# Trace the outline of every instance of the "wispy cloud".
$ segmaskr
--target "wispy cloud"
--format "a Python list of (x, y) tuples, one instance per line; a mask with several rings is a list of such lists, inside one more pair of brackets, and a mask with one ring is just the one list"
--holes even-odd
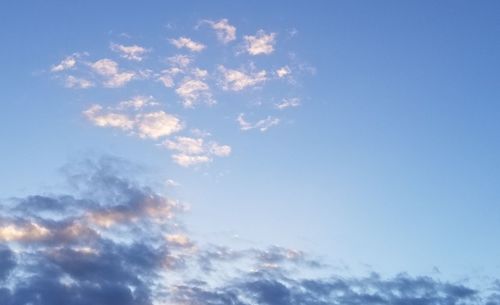
[(281, 103), (276, 104), (275, 107), (280, 110), (286, 109), (288, 108), (292, 108), (300, 106), (300, 99), (296, 97), (292, 97), (294, 98), (284, 98)]
[[(143, 138), (157, 139), (161, 137), (169, 136), (182, 130), (184, 126), (180, 119), (173, 115), (162, 111), (136, 112), (146, 106), (159, 105), (150, 97), (143, 97), (139, 96), (127, 101), (120, 102), (117, 107), (109, 107), (106, 109), (100, 105), (94, 105), (83, 112), (87, 119), (95, 125), (101, 127), (111, 127), (120, 129), (131, 133)], [(135, 111), (133, 113), (125, 112), (127, 108), (131, 108)]]
[(177, 152), (171, 156), (173, 161), (179, 165), (187, 167), (198, 164), (211, 162), (214, 156), (219, 157), (228, 157), (231, 153), (231, 147), (227, 145), (221, 145), (213, 141), (205, 141), (205, 139), (201, 138), (182, 137), (178, 136), (173, 140), (165, 140), (164, 145), (167, 149)]
[(82, 78), (80, 78), (70, 75), (66, 77), (65, 82), (65, 87), (70, 88), (76, 88), (85, 89), (90, 88), (94, 86), (94, 84), (92, 81)]
[(240, 70), (228, 69), (222, 65), (217, 68), (221, 75), (220, 83), (223, 89), (224, 90), (239, 91), (249, 87), (253, 87), (267, 80), (267, 74), (265, 70), (254, 72), (247, 72)]
[(273, 53), (274, 49), (276, 33), (272, 33), (266, 34), (265, 30), (259, 30), (254, 36), (250, 35), (244, 36), (245, 44), (245, 50), (251, 55), (268, 55)]
[(183, 48), (187, 48), (189, 50), (193, 52), (200, 52), (207, 47), (201, 43), (197, 42), (194, 41), (189, 38), (185, 37), (181, 37), (177, 39), (170, 39), (171, 44), (172, 44), (179, 49)]
[(136, 73), (131, 71), (120, 72), (119, 69), (118, 63), (110, 59), (105, 58), (97, 61), (91, 64), (91, 68), (97, 73), (105, 78), (104, 82), (104, 86), (111, 88), (115, 88), (123, 86), (132, 80), (136, 77)]
[(288, 66), (284, 66), (276, 70), (276, 75), (280, 78), (286, 77), (287, 75), (291, 74), (291, 71), (289, 67)]
[(243, 113), (242, 113), (238, 115), (237, 120), (241, 130), (246, 131), (254, 129), (259, 129), (262, 133), (266, 131), (273, 126), (277, 125), (280, 123), (280, 119), (275, 117), (269, 116), (264, 119), (259, 120), (253, 123), (246, 121)]
[(61, 72), (75, 67), (77, 60), (78, 55), (74, 54), (69, 56), (68, 56), (65, 58), (59, 63), (58, 64), (51, 67), (51, 72)]
[(199, 103), (200, 101), (212, 106), (215, 102), (212, 96), (209, 85), (205, 82), (199, 79), (193, 78), (188, 77), (183, 80), (176, 89), (175, 91), (182, 99), (182, 103), (184, 107), (189, 108), (193, 108), (195, 104)]
[(144, 59), (144, 55), (149, 51), (145, 48), (137, 45), (131, 45), (127, 46), (114, 43), (111, 43), (110, 46), (111, 50), (117, 53), (123, 58), (130, 60), (137, 61), (141, 61)]
[(205, 20), (206, 24), (207, 23), (215, 30), (216, 34), (218, 40), (223, 43), (226, 44), (232, 41), (236, 40), (236, 27), (230, 24), (229, 23), (228, 19), (222, 19), (218, 21)]

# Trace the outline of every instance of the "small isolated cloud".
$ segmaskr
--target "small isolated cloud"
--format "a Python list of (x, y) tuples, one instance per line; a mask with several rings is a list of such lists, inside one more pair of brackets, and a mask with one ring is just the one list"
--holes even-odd
[(75, 54), (68, 56), (65, 58), (58, 64), (51, 67), (51, 72), (61, 72), (75, 67), (77, 60), (78, 54)]
[(206, 24), (207, 23), (215, 30), (216, 34), (218, 40), (223, 43), (226, 44), (236, 39), (236, 27), (230, 24), (229, 23), (228, 19), (222, 19), (218, 21), (205, 20)]
[(104, 86), (111, 88), (115, 88), (124, 86), (127, 83), (136, 77), (136, 73), (130, 71), (120, 72), (119, 69), (118, 63), (110, 59), (101, 59), (91, 64), (91, 68), (97, 73), (102, 76), (105, 77)]
[(231, 147), (227, 145), (221, 145), (213, 141), (206, 141), (202, 138), (196, 138), (179, 136), (172, 140), (167, 140), (163, 143), (166, 148), (177, 153), (171, 156), (174, 162), (182, 166), (187, 167), (199, 164), (212, 162), (214, 156), (219, 157), (228, 157), (231, 153)]
[(69, 88), (73, 88), (86, 89), (94, 86), (94, 84), (93, 82), (83, 78), (79, 78), (71, 75), (69, 76), (67, 76), (65, 80), (65, 87)]
[(256, 72), (248, 72), (237, 70), (232, 69), (228, 69), (221, 65), (218, 67), (218, 71), (221, 73), (222, 77), (220, 81), (223, 90), (239, 91), (244, 89), (248, 87), (252, 87), (264, 82), (267, 80), (267, 74), (265, 70), (263, 70)]
[(266, 118), (253, 123), (246, 121), (242, 112), (237, 118), (237, 122), (238, 122), (241, 130), (246, 131), (254, 129), (257, 129), (263, 132), (267, 131), (270, 127), (277, 125), (280, 123), (280, 119), (275, 117), (269, 116)]
[(170, 39), (171, 44), (172, 44), (179, 49), (184, 48), (186, 48), (193, 52), (201, 52), (206, 46), (201, 43), (196, 42), (186, 37), (181, 37), (177, 39)]
[(255, 36), (244, 36), (245, 44), (245, 50), (251, 55), (262, 55), (260, 54), (266, 55), (271, 54), (274, 50), (275, 41), (276, 33), (266, 34), (263, 30), (259, 30)]
[(136, 115), (136, 128), (138, 133), (140, 137), (144, 138), (148, 138), (157, 139), (161, 137), (168, 136), (177, 132), (181, 130), (183, 126), (180, 120), (176, 117), (163, 111), (154, 112)]
[(187, 108), (193, 108), (195, 104), (199, 102), (203, 102), (207, 104), (211, 105), (215, 103), (209, 85), (205, 82), (199, 79), (189, 77), (184, 79), (176, 89), (175, 92), (181, 97), (183, 106)]
[(275, 107), (280, 110), (286, 109), (287, 108), (291, 108), (300, 106), (300, 99), (296, 97), (292, 98), (287, 98), (283, 99), (281, 103), (276, 104)]
[(142, 61), (144, 57), (144, 55), (149, 51), (143, 47), (136, 45), (132, 45), (128, 46), (112, 43), (110, 46), (111, 50), (118, 53), (121, 57), (129, 60), (138, 61)]
[[(101, 127), (110, 127), (120, 129), (143, 138), (157, 139), (163, 137), (171, 135), (183, 129), (183, 124), (180, 119), (173, 115), (162, 111), (144, 112), (137, 112), (147, 106), (153, 106), (158, 105), (152, 97), (147, 97), (139, 96), (127, 101), (120, 102), (117, 107), (109, 107), (105, 109), (100, 105), (94, 105), (83, 112), (84, 116), (95, 125)], [(131, 109), (133, 113), (126, 112)]]
[(283, 66), (275, 71), (277, 76), (280, 78), (286, 77), (287, 75), (291, 74), (291, 71), (289, 67), (287, 66)]

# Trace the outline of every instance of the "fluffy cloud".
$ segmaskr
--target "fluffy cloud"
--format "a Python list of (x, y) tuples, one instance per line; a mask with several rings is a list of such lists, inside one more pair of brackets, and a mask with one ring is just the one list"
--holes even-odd
[(236, 27), (230, 24), (228, 20), (226, 19), (222, 19), (218, 21), (209, 21), (211, 20), (205, 21), (215, 30), (217, 38), (217, 39), (223, 43), (226, 44), (236, 39)]
[(262, 54), (266, 55), (271, 54), (274, 50), (275, 41), (276, 33), (266, 34), (263, 30), (259, 30), (255, 36), (244, 36), (245, 44), (245, 49), (249, 54), (254, 55), (260, 55)]
[(179, 136), (172, 140), (168, 140), (164, 142), (164, 146), (168, 149), (175, 152), (172, 156), (173, 161), (181, 166), (188, 167), (194, 165), (211, 162), (214, 156), (221, 157), (226, 157), (230, 155), (231, 151), (231, 147), (227, 145), (219, 145), (218, 143), (211, 141), (207, 142), (202, 138), (181, 137)]
[(73, 88), (86, 89), (94, 86), (94, 84), (93, 82), (83, 78), (80, 78), (70, 75), (66, 77), (65, 82), (65, 87), (69, 88)]
[(118, 53), (121, 57), (129, 60), (138, 61), (142, 61), (144, 57), (144, 55), (149, 51), (143, 47), (136, 45), (132, 45), (128, 46), (112, 43), (110, 46), (111, 50)]
[(110, 59), (101, 59), (91, 64), (91, 68), (97, 73), (102, 76), (105, 77), (104, 86), (111, 88), (115, 88), (123, 86), (132, 80), (137, 76), (134, 72), (130, 71), (120, 72), (118, 64), (114, 61)]
[(76, 63), (77, 63), (76, 59), (77, 55), (70, 55), (72, 56), (68, 56), (62, 60), (59, 64), (52, 66), (51, 71), (52, 72), (61, 72), (72, 68), (75, 67)]
[(300, 99), (296, 97), (292, 98), (284, 98), (281, 103), (276, 104), (275, 107), (280, 110), (296, 107), (300, 106)]
[(288, 66), (284, 66), (276, 70), (276, 75), (280, 78), (282, 78), (290, 74), (291, 72), (290, 68)]
[(252, 87), (264, 82), (267, 80), (266, 71), (262, 70), (257, 72), (252, 72), (248, 73), (244, 71), (236, 70), (232, 69), (228, 69), (221, 65), (218, 68), (218, 69), (222, 76), (220, 83), (221, 83), (223, 90), (239, 91), (249, 87)]
[[(101, 105), (93, 105), (82, 113), (96, 126), (103, 127), (111, 127), (130, 132), (137, 135), (142, 138), (159, 139), (157, 138), (168, 136), (178, 132), (183, 129), (183, 124), (180, 119), (173, 115), (163, 111), (141, 112), (137, 112), (145, 107), (158, 105), (152, 97), (137, 96), (127, 101), (120, 102), (117, 107), (112, 107), (105, 110)], [(123, 112), (130, 109), (133, 110), (133, 113)]]
[(264, 133), (266, 131), (271, 127), (279, 124), (280, 120), (281, 119), (270, 116), (264, 119), (262, 119), (253, 123), (248, 122), (244, 119), (244, 115), (242, 112), (237, 118), (237, 122), (238, 122), (241, 130), (245, 131), (253, 129), (257, 129)]
[(136, 126), (137, 132), (141, 138), (148, 138), (157, 139), (161, 137), (168, 136), (177, 132), (181, 130), (183, 126), (180, 120), (176, 117), (174, 115), (168, 114), (163, 111), (154, 112), (136, 115)]
[(199, 79), (194, 78), (185, 78), (176, 89), (175, 92), (182, 98), (182, 102), (183, 106), (187, 108), (191, 108), (200, 101), (210, 105), (215, 103), (212, 97), (212, 94), (209, 85), (205, 82)]
[(181, 37), (177, 39), (170, 39), (171, 44), (172, 44), (179, 49), (182, 48), (186, 48), (193, 52), (201, 52), (206, 46), (200, 43), (194, 41), (189, 38), (185, 37)]

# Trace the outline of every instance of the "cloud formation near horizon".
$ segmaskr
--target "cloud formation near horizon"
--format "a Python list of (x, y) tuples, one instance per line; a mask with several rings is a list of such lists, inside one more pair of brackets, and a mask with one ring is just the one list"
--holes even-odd
[[(3, 305), (88, 305), (125, 305), (189, 304), (250, 305), (256, 304), (285, 305), (351, 304), (356, 305), (414, 304), (429, 305), (447, 305), (500, 304), (497, 290), (487, 294), (460, 283), (443, 282), (426, 276), (413, 277), (403, 273), (391, 278), (384, 278), (375, 273), (362, 277), (334, 275), (318, 276), (310, 275), (320, 268), (325, 270), (324, 264), (299, 250), (273, 246), (262, 248), (253, 247), (233, 249), (223, 245), (205, 244), (192, 238), (180, 222), (180, 216), (187, 211), (185, 206), (176, 200), (160, 194), (149, 187), (140, 185), (125, 174), (129, 164), (114, 158), (107, 157), (96, 160), (88, 160), (68, 166), (65, 171), (74, 192), (62, 195), (35, 195), (1, 202), (0, 217), (0, 299)], [(196, 140), (177, 139), (177, 143), (166, 144), (181, 151), (197, 154), (206, 149)]]

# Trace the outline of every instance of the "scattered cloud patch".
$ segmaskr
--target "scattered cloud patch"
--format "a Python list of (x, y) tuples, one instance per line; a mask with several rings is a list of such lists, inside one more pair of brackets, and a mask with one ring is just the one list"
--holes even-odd
[(260, 29), (254, 36), (248, 35), (244, 36), (245, 44), (245, 50), (251, 55), (268, 55), (273, 53), (274, 49), (276, 33), (272, 33), (266, 34), (266, 32)]
[(205, 163), (212, 162), (214, 156), (219, 157), (228, 157), (231, 153), (231, 147), (227, 145), (221, 145), (213, 141), (206, 141), (202, 138), (196, 138), (179, 136), (172, 140), (167, 140), (163, 143), (165, 147), (170, 150), (176, 152), (172, 157), (173, 161), (178, 164), (185, 167)]
[(201, 43), (197, 42), (194, 41), (189, 38), (185, 37), (181, 37), (177, 39), (170, 39), (171, 44), (175, 46), (177, 49), (186, 48), (189, 50), (193, 52), (200, 52), (207, 47)]
[(280, 110), (284, 110), (284, 109), (297, 107), (301, 105), (300, 99), (296, 97), (292, 98), (284, 98), (281, 103), (276, 104), (275, 107)]
[(74, 88), (85, 89), (90, 88), (94, 86), (94, 84), (93, 82), (83, 78), (80, 78), (70, 75), (66, 77), (65, 82), (65, 87), (70, 88)]
[(254, 129), (259, 129), (262, 133), (266, 131), (273, 126), (277, 125), (280, 123), (280, 119), (275, 117), (269, 116), (264, 119), (259, 120), (253, 123), (246, 121), (242, 112), (237, 118), (237, 121), (242, 131), (246, 131)]
[(209, 105), (215, 104), (215, 100), (213, 99), (211, 91), (209, 85), (205, 82), (199, 79), (189, 77), (184, 79), (176, 89), (175, 92), (181, 97), (183, 106), (187, 108), (193, 108), (198, 102), (203, 102)]
[(223, 90), (240, 91), (244, 89), (249, 87), (253, 87), (262, 83), (267, 80), (267, 74), (265, 70), (254, 72), (248, 72), (226, 68), (222, 65), (218, 66), (218, 70), (222, 77), (221, 78), (220, 83)]
[(69, 69), (74, 68), (77, 62), (77, 55), (75, 54), (68, 56), (65, 58), (58, 64), (51, 67), (51, 72), (61, 72)]
[(91, 68), (98, 74), (105, 77), (104, 86), (111, 88), (115, 88), (122, 87), (136, 77), (136, 73), (130, 71), (120, 72), (119, 69), (118, 63), (110, 59), (105, 58), (97, 61), (91, 64)]
[(230, 24), (229, 23), (228, 19), (222, 19), (218, 21), (205, 20), (206, 24), (207, 23), (215, 30), (216, 34), (218, 40), (223, 43), (226, 44), (232, 41), (236, 40), (236, 27)]
[(289, 67), (288, 66), (284, 66), (276, 70), (276, 75), (280, 78), (286, 77), (287, 75), (291, 74), (291, 71)]
[(123, 58), (134, 61), (141, 61), (144, 59), (144, 55), (149, 51), (143, 47), (136, 45), (132, 45), (128, 46), (112, 43), (111, 43), (110, 47), (112, 51), (116, 52), (117, 53)]

